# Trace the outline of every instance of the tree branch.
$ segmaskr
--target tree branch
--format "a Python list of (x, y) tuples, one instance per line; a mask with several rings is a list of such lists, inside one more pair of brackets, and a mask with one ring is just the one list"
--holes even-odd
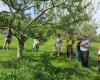
[(53, 0), (51, 0), (53, 7), (55, 6)]
[(22, 12), (26, 10), (22, 9), (21, 5), (22, 7), (22, 4), (19, 4), (19, 5), (15, 7), (13, 1), (11, 0), (1, 0), (6, 4), (7, 4), (11, 11), (11, 9), (16, 10), (17, 11), (13, 13), (18, 13), (16, 12), (22, 11)]
[(10, 7), (11, 7), (15, 10), (19, 10), (15, 7), (14, 6), (12, 0), (9, 0), (10, 4), (9, 4), (7, 0), (1, 0)]
[(35, 21), (48, 10), (53, 8), (58, 7), (66, 4), (63, 3), (61, 4), (57, 4), (59, 5), (52, 6), (44, 10), (39, 14), (37, 16), (34, 20)]
[(32, 8), (33, 7), (34, 7), (36, 6), (31, 6), (31, 7), (25, 8), (24, 11)]
[(28, 24), (27, 27), (31, 25), (33, 21), (35, 21), (47, 11), (47, 10), (57, 7), (64, 5), (66, 4), (62, 3), (54, 6), (52, 6), (44, 10), (39, 14), (38, 13), (37, 17)]

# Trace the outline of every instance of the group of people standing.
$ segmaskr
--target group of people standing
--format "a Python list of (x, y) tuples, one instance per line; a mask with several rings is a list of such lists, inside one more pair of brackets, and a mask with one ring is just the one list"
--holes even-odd
[[(89, 54), (90, 42), (87, 36), (85, 36), (83, 37), (78, 39), (77, 45), (77, 49), (76, 56), (77, 60), (81, 61), (82, 66), (87, 67), (88, 67), (88, 58)], [(73, 57), (73, 49), (75, 42), (75, 41), (70, 34), (67, 38), (67, 47), (66, 45), (67, 52), (66, 50), (67, 58), (68, 58), (72, 59)], [(55, 46), (55, 51), (54, 51), (57, 55), (58, 57), (60, 55), (61, 47), (62, 39), (60, 34), (57, 34)]]
[[(76, 55), (77, 60), (81, 62), (82, 66), (86, 67), (90, 66), (88, 64), (89, 51), (90, 45), (90, 41), (87, 36), (82, 36), (84, 37), (78, 38), (78, 41), (76, 46), (77, 50)], [(67, 42), (66, 48), (66, 52), (67, 58), (68, 58), (72, 59), (73, 57), (73, 49), (75, 42), (75, 41), (72, 37), (71, 35), (68, 35), (67, 39), (66, 43)], [(11, 42), (12, 37), (12, 33), (11, 28), (7, 28), (7, 30), (5, 30), (4, 35), (5, 41), (3, 47), (4, 50), (6, 48), (9, 49), (9, 45)], [(55, 46), (54, 53), (56, 53), (57, 57), (58, 55), (59, 57), (61, 50), (62, 39), (61, 34), (58, 33), (56, 36)], [(32, 51), (38, 51), (39, 49), (40, 39), (39, 41), (39, 36), (36, 36), (34, 40)], [(100, 73), (100, 47), (98, 50), (98, 59), (99, 71)]]
[[(81, 61), (82, 66), (86, 67), (90, 66), (88, 64), (89, 51), (90, 45), (90, 41), (87, 36), (82, 36), (84, 37), (78, 38), (77, 46), (75, 47), (77, 48), (76, 57), (78, 61)], [(68, 58), (72, 59), (73, 57), (73, 49), (75, 42), (75, 41), (70, 34), (67, 38), (66, 52), (67, 58)], [(7, 48), (8, 49), (9, 49), (9, 45), (11, 42), (12, 37), (12, 33), (11, 28), (7, 28), (4, 33), (5, 43), (4, 41), (3, 49)], [(57, 56), (59, 56), (61, 51), (61, 49), (62, 39), (61, 34), (57, 34), (55, 44), (54, 54), (55, 52)], [(36, 36), (34, 40), (32, 51), (38, 51), (40, 42), (39, 37), (40, 36)], [(98, 50), (98, 59), (99, 71), (100, 73), (100, 47)]]
[[(89, 53), (90, 41), (89, 41), (87, 36), (83, 36), (85, 37), (78, 39), (77, 47), (77, 51), (76, 56), (79, 61), (81, 61), (82, 65), (82, 66), (87, 67), (88, 67), (88, 59)], [(67, 48), (66, 54), (67, 52), (67, 57), (71, 59), (73, 58), (73, 52), (74, 42), (75, 42), (71, 35), (70, 34), (67, 38), (67, 43), (66, 50)], [(55, 45), (54, 53), (58, 54), (56, 55), (59, 56), (61, 51), (61, 47), (62, 39), (61, 34), (57, 34)], [(7, 44), (7, 50), (9, 47), (9, 45), (11, 42), (12, 35), (11, 28), (9, 28), (5, 31), (4, 36), (5, 38), (5, 42), (3, 48), (4, 50)], [(38, 36), (36, 36), (34, 40), (32, 51), (35, 52), (33, 51), (38, 51), (39, 47), (40, 41)]]
[[(76, 55), (78, 60), (81, 61), (82, 65), (82, 66), (87, 67), (88, 67), (88, 60), (89, 52), (90, 42), (87, 37), (87, 36), (82, 37), (84, 38), (77, 39), (79, 40), (77, 44), (77, 51)], [(67, 52), (67, 57), (71, 59), (73, 58), (73, 50), (74, 42), (75, 42), (71, 35), (70, 34), (67, 38), (67, 43), (66, 50), (67, 48), (66, 54)], [(11, 44), (12, 34), (11, 28), (7, 28), (7, 29), (4, 33), (5, 41), (3, 47), (3, 49), (7, 48), (8, 50), (9, 46), (10, 42)], [(58, 57), (60, 55), (61, 47), (62, 39), (61, 34), (58, 33), (56, 37), (55, 48), (55, 52), (53, 52), (57, 54)], [(36, 36), (34, 40), (32, 51), (38, 51), (40, 42), (39, 40), (39, 36)]]

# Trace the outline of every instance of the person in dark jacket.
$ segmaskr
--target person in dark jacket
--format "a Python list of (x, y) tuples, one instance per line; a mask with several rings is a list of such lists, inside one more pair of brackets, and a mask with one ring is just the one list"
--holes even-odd
[(4, 50), (6, 48), (9, 49), (9, 45), (11, 42), (12, 37), (12, 33), (11, 28), (7, 28), (7, 30), (5, 30), (4, 35), (5, 41), (3, 47)]
[(83, 38), (78, 38), (77, 47), (76, 57), (79, 62), (81, 60), (81, 56), (80, 43), (82, 42)]

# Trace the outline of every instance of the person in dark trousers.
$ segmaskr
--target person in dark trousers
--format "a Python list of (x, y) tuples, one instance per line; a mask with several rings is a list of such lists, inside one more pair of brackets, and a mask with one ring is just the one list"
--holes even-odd
[(9, 45), (11, 42), (12, 37), (12, 33), (11, 28), (7, 28), (7, 30), (5, 30), (4, 35), (5, 41), (3, 47), (4, 50), (6, 46), (7, 49), (9, 49)]
[(78, 38), (77, 47), (76, 57), (79, 62), (81, 60), (81, 56), (80, 43), (82, 42), (83, 38)]
[(88, 62), (89, 52), (90, 42), (87, 36), (84, 36), (84, 37), (81, 43), (80, 44), (81, 56), (81, 63), (83, 67), (88, 67)]
[(68, 35), (67, 42), (67, 58), (68, 58), (72, 59), (73, 55), (73, 49), (74, 41), (71, 36), (72, 35)]

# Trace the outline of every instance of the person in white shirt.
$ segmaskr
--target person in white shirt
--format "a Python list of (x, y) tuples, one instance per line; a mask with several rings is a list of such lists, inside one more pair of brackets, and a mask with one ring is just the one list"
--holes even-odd
[(55, 51), (57, 54), (57, 56), (59, 56), (61, 49), (61, 45), (62, 41), (61, 36), (60, 34), (57, 34), (55, 46)]
[(87, 67), (88, 67), (88, 61), (89, 51), (90, 45), (90, 41), (89, 41), (87, 36), (84, 36), (83, 40), (80, 44), (81, 56), (81, 62), (82, 66)]
[(38, 51), (39, 47), (39, 42), (40, 44), (39, 39), (37, 36), (34, 40), (32, 51)]

